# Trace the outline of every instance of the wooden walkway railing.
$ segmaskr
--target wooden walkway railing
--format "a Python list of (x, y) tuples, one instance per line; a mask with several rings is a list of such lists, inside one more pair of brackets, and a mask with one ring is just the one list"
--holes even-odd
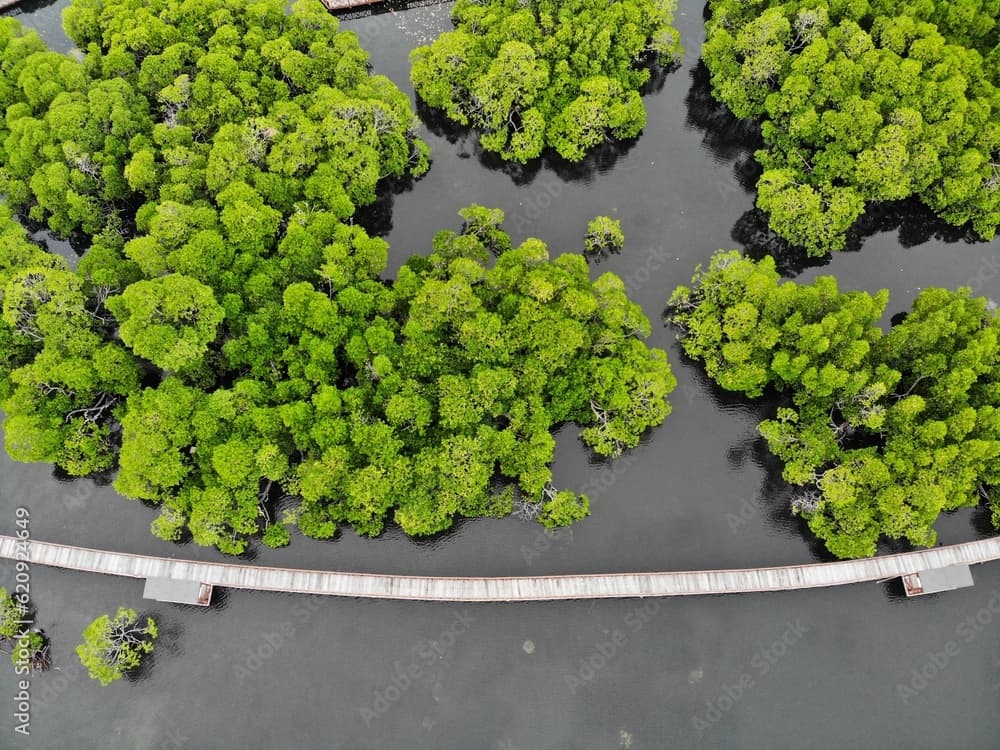
[(233, 588), (355, 597), (439, 601), (520, 601), (607, 598), (653, 597), (774, 591), (823, 587), (887, 579), (926, 570), (1000, 559), (1000, 537), (912, 552), (848, 561), (743, 569), (697, 571), (512, 577), (425, 577), (291, 569), (234, 564), (198, 562), (96, 550), (32, 540), (19, 550), (17, 538), (0, 535), (0, 558), (25, 557), (35, 564), (137, 578), (171, 578)]

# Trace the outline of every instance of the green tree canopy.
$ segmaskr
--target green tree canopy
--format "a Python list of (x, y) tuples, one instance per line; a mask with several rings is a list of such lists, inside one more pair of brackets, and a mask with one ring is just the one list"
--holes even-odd
[[(463, 231), (438, 233), (431, 256), (410, 258), (391, 287), (377, 278), (385, 263), (384, 243), (367, 238), (360, 229), (328, 224), (313, 279), (287, 285), (281, 303), (265, 304), (232, 327), (220, 354), (226, 371), (242, 373), (231, 386), (207, 391), (172, 376), (128, 400), (117, 488), (125, 495), (163, 504), (163, 514), (154, 527), (158, 535), (174, 539), (187, 528), (196, 541), (238, 553), (265, 517), (268, 544), (288, 543), (283, 524), (296, 524), (307, 535), (329, 538), (339, 522), (375, 536), (391, 518), (409, 534), (426, 535), (448, 528), (456, 517), (510, 514), (514, 497), (495, 484), (499, 475), (515, 485), (518, 493), (546, 505), (546, 523), (567, 523), (586, 515), (586, 499), (552, 489), (553, 428), (569, 420), (584, 426), (583, 440), (601, 455), (615, 455), (637, 444), (642, 432), (661, 423), (670, 410), (665, 398), (675, 384), (664, 354), (640, 342), (651, 330), (640, 309), (626, 298), (622, 281), (609, 273), (591, 283), (586, 262), (576, 254), (550, 260), (544, 244), (534, 238), (515, 248), (500, 227), (503, 212), (475, 205), (463, 210)], [(279, 523), (272, 523), (265, 505), (276, 487), (299, 502)]]
[(379, 180), (422, 174), (427, 168), (427, 147), (414, 136), (415, 118), (404, 95), (386, 77), (369, 75), (366, 56), (353, 34), (338, 32), (338, 22), (317, 3), (298, 0), (287, 15), (283, 0), (209, 0), (197, 4), (171, 0), (78, 0), (65, 10), (65, 30), (84, 54), (83, 60), (44, 50), (36, 35), (8, 22), (0, 36), (0, 54), (4, 59), (0, 104), (5, 107), (5, 149), (0, 186), (8, 201), (63, 235), (78, 229), (118, 246), (129, 229), (135, 206), (142, 204), (140, 230), (156, 215), (168, 226), (151, 228), (158, 243), (144, 242), (145, 253), (185, 252), (184, 243), (207, 238), (185, 233), (179, 224), (193, 215), (197, 228), (219, 230), (242, 253), (260, 252), (274, 242), (277, 226), (297, 202), (309, 202), (347, 218), (357, 206), (373, 202)]
[(33, 671), (44, 671), (51, 667), (51, 659), (49, 651), (49, 643), (47, 637), (42, 633), (36, 630), (30, 630), (15, 639), (10, 658), (13, 665), (18, 668), (26, 666)]
[(765, 147), (756, 155), (764, 169), (758, 183), (758, 206), (768, 213), (772, 230), (815, 256), (844, 248), (846, 232), (869, 204), (916, 196), (952, 225), (971, 225), (982, 237), (993, 237), (1000, 222), (1000, 57), (996, 20), (1000, 7), (995, 0), (900, 3), (877, 0), (854, 2), (754, 0), (712, 0), (703, 57), (710, 71), (714, 95), (739, 117), (760, 120)]
[(144, 625), (140, 623), (138, 615), (133, 609), (119, 608), (114, 617), (104, 614), (93, 621), (83, 632), (83, 643), (77, 646), (76, 653), (91, 678), (100, 682), (103, 687), (122, 678), (126, 673), (138, 667), (144, 656), (152, 652), (154, 642), (158, 635), (158, 629), (152, 617), (147, 617)]
[(4, 427), (7, 451), (15, 460), (56, 462), (72, 475), (83, 475), (109, 469), (114, 462), (109, 420), (126, 395), (138, 389), (140, 374), (137, 360), (116, 341), (111, 340), (110, 314), (102, 306), (108, 290), (92, 288), (58, 258), (27, 241), (23, 231), (7, 213), (0, 216), (0, 235), (4, 238), (0, 254), (0, 292), (3, 314), (0, 324), (0, 394), (6, 418)]
[(554, 148), (562, 157), (576, 161), (607, 138), (626, 139), (639, 135), (647, 118), (638, 91), (651, 75), (647, 63), (672, 64), (682, 55), (678, 32), (670, 26), (675, 4), (670, 0), (626, 0), (610, 3), (576, 0), (557, 2), (550, 0), (459, 0), (451, 13), (456, 29), (411, 52), (411, 78), (419, 96), (430, 106), (442, 110), (450, 120), (479, 129), (483, 148), (500, 154), (502, 158), (523, 163), (540, 155), (544, 147)]
[(606, 216), (597, 216), (588, 223), (587, 232), (584, 239), (584, 251), (589, 254), (596, 254), (606, 252), (619, 252), (624, 245), (625, 238), (621, 228), (621, 222)]
[[(289, 543), (291, 526), (314, 538), (332, 538), (340, 523), (374, 536), (392, 521), (414, 536), (441, 532), (462, 516), (507, 516), (519, 500), (538, 504), (544, 524), (567, 524), (587, 514), (587, 499), (552, 486), (553, 430), (565, 421), (581, 425), (583, 441), (600, 455), (618, 455), (666, 417), (674, 381), (664, 353), (644, 345), (651, 325), (612, 273), (592, 280), (582, 255), (552, 257), (537, 238), (513, 247), (500, 210), (474, 205), (461, 210), (462, 229), (438, 233), (428, 256), (410, 258), (392, 283), (384, 279), (388, 246), (349, 221), (357, 207), (371, 202), (386, 178), (418, 175), (427, 167), (425, 147), (413, 137), (408, 99), (386, 79), (368, 74), (366, 55), (317, 3), (296, 3), (288, 14), (279, 0), (184, 2), (177, 0), (78, 0), (65, 13), (65, 28), (84, 53), (82, 61), (45, 52), (14, 26), (2, 26), (16, 82), (0, 74), (8, 95), (12, 168), (0, 169), (9, 198), (61, 232), (81, 230), (94, 240), (74, 272), (28, 241), (9, 215), (1, 216), (0, 381), (8, 451), (16, 460), (53, 462), (75, 476), (114, 470), (119, 493), (160, 507), (152, 532), (240, 554), (260, 531), (273, 547)], [(647, 74), (633, 69), (635, 86)]]
[(24, 618), (18, 605), (13, 596), (9, 594), (6, 588), (0, 586), (0, 640), (6, 640), (15, 639), (21, 630), (21, 622)]
[(691, 287), (678, 287), (669, 303), (670, 320), (679, 327), (684, 352), (704, 362), (709, 376), (723, 388), (758, 397), (768, 386), (790, 395), (793, 407), (783, 407), (759, 428), (774, 453), (785, 462), (783, 476), (799, 489), (792, 505), (833, 553), (841, 557), (872, 556), (880, 538), (904, 539), (915, 545), (932, 546), (937, 539), (933, 524), (942, 512), (990, 501), (994, 523), (1000, 528), (1000, 347), (1000, 316), (967, 290), (923, 289), (908, 315), (886, 334), (877, 325), (888, 301), (888, 293), (839, 292), (833, 277), (820, 277), (811, 284), (781, 283), (770, 256), (756, 263), (734, 251), (715, 255), (707, 270), (698, 269)]
[(184, 370), (202, 361), (210, 343), (215, 339), (219, 325), (224, 317), (223, 308), (216, 302), (212, 289), (189, 277), (179, 274), (170, 274), (165, 276), (133, 283), (121, 295), (107, 299), (108, 309), (118, 318), (121, 340), (136, 353), (164, 370)]

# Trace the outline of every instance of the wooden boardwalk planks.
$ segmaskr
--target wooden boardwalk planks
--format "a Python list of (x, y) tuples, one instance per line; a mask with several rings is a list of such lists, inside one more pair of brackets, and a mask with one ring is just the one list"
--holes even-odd
[(381, 5), (390, 7), (394, 10), (440, 4), (451, 1), (449, 0), (320, 0), (325, 8), (332, 13), (340, 13), (369, 8), (376, 5)]
[(385, 0), (320, 0), (327, 10), (332, 12), (350, 10), (355, 8), (369, 6)]
[[(575, 599), (652, 597), (777, 591), (823, 587), (880, 580), (956, 565), (969, 565), (1000, 559), (1000, 536), (927, 550), (864, 559), (800, 565), (724, 570), (510, 577), (426, 577), (292, 569), (221, 563), (205, 563), (88, 549), (32, 540), (27, 543), (26, 555), (30, 563), (135, 578), (168, 578), (233, 588), (355, 597), (437, 601), (529, 601)], [(0, 558), (17, 559), (19, 541), (13, 537), (0, 536)]]

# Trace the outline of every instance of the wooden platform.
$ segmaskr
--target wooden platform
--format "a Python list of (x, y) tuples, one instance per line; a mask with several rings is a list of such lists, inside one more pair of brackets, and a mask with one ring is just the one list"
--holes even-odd
[[(969, 565), (1000, 559), (1000, 536), (983, 540), (920, 551), (857, 560), (786, 566), (722, 570), (511, 577), (430, 577), (292, 569), (221, 563), (208, 563), (103, 551), (31, 540), (27, 552), (28, 559), (35, 564), (137, 578), (167, 578), (233, 588), (340, 596), (432, 601), (470, 601), (489, 602), (673, 596), (765, 592), (823, 587), (889, 579), (956, 565)], [(0, 535), (0, 558), (15, 558), (18, 539)]]
[(902, 577), (905, 592), (907, 596), (913, 596), (943, 592), (973, 586), (974, 583), (969, 565), (955, 565), (941, 568), (916, 572)]
[(339, 15), (345, 13), (349, 14), (361, 10), (369, 10), (376, 6), (384, 6), (385, 9), (402, 10), (412, 7), (421, 7), (446, 3), (452, 0), (320, 0), (324, 6), (329, 12)]
[(327, 10), (333, 12), (353, 9), (358, 7), (362, 7), (374, 4), (383, 0), (320, 0)]
[(188, 604), (200, 606), (210, 606), (213, 589), (212, 585), (196, 581), (192, 581), (169, 578), (151, 577), (146, 579), (142, 598), (163, 602)]

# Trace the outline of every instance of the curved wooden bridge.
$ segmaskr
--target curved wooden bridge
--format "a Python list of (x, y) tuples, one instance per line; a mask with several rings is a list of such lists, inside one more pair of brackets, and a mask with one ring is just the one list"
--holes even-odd
[(822, 587), (888, 579), (1000, 559), (1000, 537), (913, 552), (838, 562), (727, 570), (506, 577), (432, 577), (305, 570), (222, 563), (208, 563), (97, 550), (31, 540), (27, 543), (10, 536), (0, 536), (0, 558), (25, 559), (34, 564), (136, 578), (165, 579), (231, 588), (353, 597), (438, 601), (521, 601), (608, 598), (654, 597), (776, 591)]

